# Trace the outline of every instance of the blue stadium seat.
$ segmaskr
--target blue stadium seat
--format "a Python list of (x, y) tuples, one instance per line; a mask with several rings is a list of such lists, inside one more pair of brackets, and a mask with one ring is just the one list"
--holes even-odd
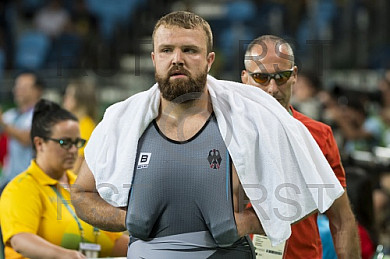
[(232, 22), (247, 22), (252, 20), (255, 16), (257, 11), (256, 8), (255, 4), (251, 1), (245, 0), (239, 0), (241, 1), (236, 1), (228, 2), (227, 5), (227, 10), (226, 19), (227, 19)]
[(315, 7), (316, 16), (314, 16), (314, 19), (307, 17), (302, 20), (297, 33), (297, 39), (298, 43), (302, 49), (306, 49), (306, 40), (312, 39), (326, 40), (330, 38), (323, 38), (327, 29), (327, 27), (331, 27), (332, 23), (336, 16), (337, 11), (336, 6), (333, 0), (319, 0)]
[(50, 39), (45, 34), (38, 32), (30, 31), (23, 34), (18, 41), (16, 49), (15, 62), (16, 68), (21, 69), (26, 69), (24, 68), (33, 69), (37, 69), (42, 68), (45, 64), (46, 60), (51, 44)]
[(100, 30), (105, 39), (111, 39), (113, 35), (114, 30), (116, 26), (126, 24), (131, 21), (132, 15), (137, 7), (142, 4), (143, 0), (131, 0), (133, 1), (125, 0), (114, 0), (116, 1), (108, 0), (87, 0), (86, 3), (88, 7), (90, 12), (94, 14), (98, 17), (100, 26)]
[(56, 68), (73, 69), (77, 68), (81, 61), (82, 41), (80, 37), (76, 34), (72, 34), (64, 33), (58, 38), (53, 42), (52, 47), (48, 55), (47, 64), (49, 68)]

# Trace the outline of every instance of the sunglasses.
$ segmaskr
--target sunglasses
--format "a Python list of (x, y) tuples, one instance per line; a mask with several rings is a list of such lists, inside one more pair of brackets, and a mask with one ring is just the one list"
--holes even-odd
[(58, 139), (46, 137), (42, 137), (46, 140), (50, 140), (58, 143), (63, 148), (67, 150), (68, 150), (74, 145), (77, 147), (75, 148), (80, 148), (84, 146), (86, 142), (86, 140), (85, 139), (77, 138), (73, 141), (69, 138), (62, 139)]
[(277, 85), (279, 86), (286, 83), (288, 81), (292, 74), (294, 69), (292, 68), (293, 69), (278, 72), (276, 73), (266, 73), (254, 72), (250, 72), (248, 71), (249, 74), (253, 79), (256, 83), (260, 84), (265, 86), (268, 85), (272, 78), (273, 79), (274, 79)]

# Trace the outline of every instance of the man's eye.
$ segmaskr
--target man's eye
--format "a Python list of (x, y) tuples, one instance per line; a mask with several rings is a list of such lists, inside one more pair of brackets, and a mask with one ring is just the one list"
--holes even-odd
[(196, 50), (191, 48), (187, 48), (183, 50), (185, 51), (183, 52), (188, 53), (196, 53)]
[(161, 52), (166, 53), (170, 52), (170, 49), (166, 48), (165, 48), (161, 50)]

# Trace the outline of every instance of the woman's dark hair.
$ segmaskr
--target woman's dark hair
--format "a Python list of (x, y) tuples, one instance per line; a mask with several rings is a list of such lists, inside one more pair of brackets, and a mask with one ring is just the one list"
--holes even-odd
[[(33, 116), (30, 137), (33, 144), (33, 140), (36, 136), (44, 138), (46, 137), (50, 137), (52, 133), (52, 127), (59, 122), (67, 120), (79, 121), (73, 114), (66, 110), (62, 108), (56, 103), (45, 99), (41, 99), (35, 106)], [(34, 150), (36, 151), (34, 143), (33, 145)]]

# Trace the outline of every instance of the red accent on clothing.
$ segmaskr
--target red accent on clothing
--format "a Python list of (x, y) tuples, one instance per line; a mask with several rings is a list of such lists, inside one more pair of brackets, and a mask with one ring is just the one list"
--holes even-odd
[(367, 230), (360, 224), (358, 224), (358, 228), (360, 240), (361, 251), (362, 255), (362, 259), (371, 259), (375, 252), (375, 248), (373, 243)]
[[(318, 214), (316, 213), (297, 223), (291, 226), (292, 233), (286, 244), (284, 259), (310, 258), (311, 259), (322, 259), (322, 245), (317, 224), (317, 218)], [(310, 132), (313, 137), (319, 146), (341, 184), (346, 189), (346, 181), (344, 168), (343, 168), (337, 144), (334, 138), (331, 128), (325, 124), (314, 120), (294, 110), (292, 106), (290, 106), (291, 111), (294, 118), (302, 122)], [(252, 207), (249, 203), (247, 207)]]
[[(296, 224), (292, 225), (292, 233), (288, 241), (284, 259), (309, 258), (315, 258), (322, 259), (322, 246), (317, 223), (317, 214), (314, 214)], [(302, 122), (307, 128), (319, 146), (341, 184), (345, 189), (346, 183), (345, 172), (341, 162), (339, 151), (331, 129), (328, 125), (314, 120), (294, 110), (292, 106), (290, 107), (294, 118)]]
[(338, 179), (343, 187), (346, 188), (346, 183), (345, 172), (341, 162), (341, 160), (338, 147), (333, 135), (332, 130), (329, 126), (321, 122), (312, 119), (294, 110), (292, 106), (290, 106), (294, 118), (302, 122), (308, 129), (315, 140), (319, 146), (322, 152), (326, 158)]

